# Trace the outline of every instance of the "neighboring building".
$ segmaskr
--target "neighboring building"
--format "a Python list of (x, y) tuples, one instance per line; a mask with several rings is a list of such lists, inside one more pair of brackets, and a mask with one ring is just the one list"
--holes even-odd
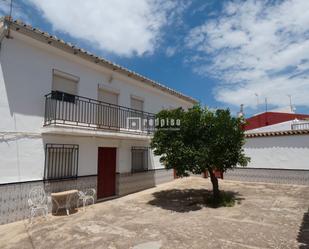
[(24, 218), (28, 211), (27, 200), (29, 191), (33, 186), (42, 185), (49, 192), (71, 189), (84, 190), (88, 188), (96, 188), (98, 199), (114, 196), (119, 196), (138, 191), (173, 179), (173, 171), (166, 170), (149, 148), (152, 130), (152, 123), (147, 121), (154, 119), (154, 114), (165, 108), (190, 107), (197, 101), (147, 78), (82, 50), (46, 33), (17, 21), (11, 22), (6, 18), (0, 22), (1, 37), (0, 106), (0, 224)]
[(250, 157), (251, 161), (246, 168), (239, 168), (227, 174), (226, 179), (239, 180), (256, 181), (282, 183), (301, 184), (309, 185), (309, 124), (308, 115), (302, 114), (297, 114), (290, 112), (276, 111), (278, 112), (268, 112), (256, 115), (247, 119), (246, 134), (246, 141), (244, 148), (246, 155)]
[(246, 119), (246, 121), (245, 130), (249, 130), (256, 129), (258, 128), (276, 124), (297, 119), (300, 120), (305, 120), (307, 119), (309, 123), (309, 115), (305, 114), (297, 114), (292, 111), (283, 111), (277, 110), (279, 111), (273, 110), (275, 111), (272, 111), (260, 113), (251, 117)]
[(309, 129), (309, 120), (305, 120), (293, 119), (295, 120), (291, 120), (278, 123), (272, 125), (264, 126), (262, 127), (249, 130), (246, 131), (246, 134), (254, 133), (258, 133), (276, 131), (283, 131), (296, 130), (300, 130)]

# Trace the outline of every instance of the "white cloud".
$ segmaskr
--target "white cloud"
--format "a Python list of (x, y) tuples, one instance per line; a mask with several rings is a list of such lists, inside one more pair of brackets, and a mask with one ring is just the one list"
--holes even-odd
[(76, 38), (89, 41), (100, 49), (123, 56), (142, 55), (146, 53), (150, 54), (154, 52), (162, 37), (162, 29), (178, 18), (180, 13), (184, 10), (184, 5), (178, 3), (178, 1), (168, 0), (169, 1), (159, 0), (94, 0), (90, 1), (80, 0), (28, 0), (42, 12), (45, 19), (50, 22), (55, 30), (67, 33)]
[(177, 51), (177, 47), (169, 46), (166, 48), (166, 56), (169, 57), (170, 57), (174, 56)]
[[(20, 3), (14, 1), (12, 5), (12, 13), (11, 13), (14, 19), (20, 19), (30, 24), (31, 24), (31, 22), (28, 15), (27, 14)], [(10, 0), (3, 0), (1, 1), (0, 2), (0, 15), (3, 16), (9, 16), (10, 12)]]
[(259, 1), (233, 1), (225, 4), (222, 13), (218, 16), (191, 30), (186, 39), (186, 46), (192, 51), (192, 57), (187, 58), (194, 66), (194, 71), (202, 75), (206, 75), (220, 79), (222, 83), (213, 90), (217, 100), (232, 105), (238, 105), (242, 103), (252, 108), (256, 108), (256, 101), (255, 92), (262, 98), (267, 97), (271, 105), (281, 106), (289, 104), (287, 94), (291, 94), (295, 104), (309, 106), (309, 0)]

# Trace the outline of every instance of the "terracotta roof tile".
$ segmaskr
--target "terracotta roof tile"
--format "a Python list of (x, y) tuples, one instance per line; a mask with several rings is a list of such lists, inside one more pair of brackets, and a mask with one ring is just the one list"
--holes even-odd
[(308, 129), (305, 129), (301, 130), (292, 130), (280, 131), (262, 132), (250, 133), (246, 133), (245, 136), (247, 138), (261, 137), (274, 136), (281, 136), (296, 135), (300, 135), (309, 134), (309, 130)]

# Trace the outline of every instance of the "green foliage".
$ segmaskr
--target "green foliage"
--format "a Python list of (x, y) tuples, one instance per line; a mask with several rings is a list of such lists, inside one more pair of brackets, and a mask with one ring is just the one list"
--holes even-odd
[(179, 130), (167, 129), (172, 127), (166, 123), (164, 127), (159, 127), (155, 132), (151, 145), (154, 150), (154, 154), (160, 156), (160, 161), (169, 169), (175, 168), (178, 176), (187, 176), (190, 172), (194, 174), (199, 174), (207, 170), (220, 170), (224, 172), (229, 169), (239, 166), (246, 166), (250, 159), (244, 155), (243, 147), (245, 141), (244, 132), (241, 128), (243, 121), (241, 118), (232, 117), (228, 109), (224, 110), (220, 109), (213, 111), (206, 108), (202, 108), (199, 104), (186, 111), (180, 108), (172, 110), (164, 110), (158, 113), (156, 118), (163, 119), (180, 119), (180, 125)]

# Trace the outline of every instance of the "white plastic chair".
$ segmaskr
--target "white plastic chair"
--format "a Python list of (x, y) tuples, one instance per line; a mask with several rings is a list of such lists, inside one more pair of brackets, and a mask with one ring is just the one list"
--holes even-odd
[(85, 207), (86, 205), (88, 200), (91, 200), (92, 202), (92, 204), (94, 204), (95, 194), (96, 194), (96, 190), (92, 188), (93, 189), (89, 189), (84, 192), (80, 191), (78, 193), (79, 199), (78, 197), (77, 204), (77, 209), (79, 206), (79, 204), (82, 199), (83, 202), (83, 208), (85, 211)]
[(32, 220), (34, 216), (39, 212), (37, 211), (42, 211), (45, 217), (46, 218), (47, 218), (48, 212), (48, 199), (43, 187), (39, 186), (35, 187), (33, 187), (30, 191), (29, 196), (28, 203), (30, 210), (30, 215), (29, 220), (31, 224), (32, 222)]

